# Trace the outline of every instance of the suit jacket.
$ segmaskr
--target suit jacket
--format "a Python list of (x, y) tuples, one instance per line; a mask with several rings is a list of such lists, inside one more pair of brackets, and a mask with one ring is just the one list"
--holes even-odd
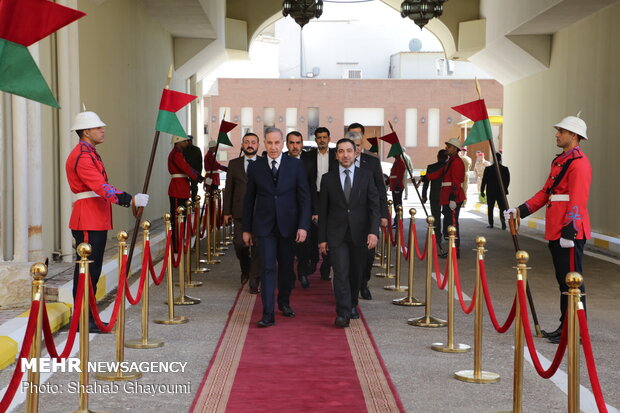
[(379, 211), (378, 193), (374, 182), (373, 175), (370, 171), (359, 168), (355, 168), (349, 202), (346, 201), (339, 174), (339, 170), (331, 171), (324, 175), (321, 182), (321, 188), (319, 222), (319, 232), (318, 239), (319, 243), (327, 241), (328, 246), (338, 246), (343, 243), (348, 229), (350, 231), (352, 240), (355, 245), (361, 246), (366, 244), (368, 234), (378, 235)]
[(383, 218), (387, 219), (388, 215), (387, 196), (387, 191), (379, 159), (373, 156), (363, 153), (360, 156), (360, 163), (359, 167), (362, 169), (366, 169), (372, 173), (373, 179), (378, 192), (380, 213), (379, 214), (379, 218)]
[[(430, 181), (428, 178), (424, 177), (423, 182), (424, 182), (423, 186), (422, 195), (423, 197), (427, 197), (427, 192), (430, 183), (430, 196), (427, 198), (432, 201), (439, 201), (440, 197), (441, 184), (441, 180), (438, 179)], [(440, 169), (445, 165), (445, 161), (441, 161), (433, 164), (429, 164), (426, 169), (427, 174), (432, 173)]]
[(255, 236), (266, 236), (271, 234), (276, 224), (282, 237), (293, 237), (298, 229), (310, 230), (311, 209), (310, 192), (304, 166), (302, 161), (282, 154), (281, 163), (278, 169), (278, 182), (274, 183), (269, 163), (270, 157), (263, 157), (250, 164), (247, 171), (248, 179), (244, 200), (243, 219), (243, 231), (251, 233)]
[[(302, 152), (301, 157), (304, 163), (308, 177), (309, 186), (312, 199), (312, 215), (318, 215), (319, 207), (318, 193), (319, 189), (316, 184), (318, 171), (318, 164), (317, 157), (318, 149), (314, 148), (306, 152)], [(328, 171), (338, 170), (338, 163), (335, 156), (335, 148), (328, 148)]]
[[(247, 181), (247, 175), (244, 168), (245, 156), (242, 156), (229, 161), (226, 183), (224, 190), (223, 205), (223, 215), (232, 215), (234, 219), (242, 219), (243, 217), (244, 198), (246, 190)], [(259, 159), (259, 157), (255, 157), (254, 162)]]
[[(501, 194), (498, 177), (494, 165), (492, 165), (485, 168), (482, 178), (481, 187), (481, 192), (485, 192), (485, 187), (487, 194), (496, 195)], [(509, 171), (507, 167), (500, 164), (499, 166), (502, 180), (506, 190), (506, 195), (508, 195), (508, 188), (510, 181), (510, 175)]]

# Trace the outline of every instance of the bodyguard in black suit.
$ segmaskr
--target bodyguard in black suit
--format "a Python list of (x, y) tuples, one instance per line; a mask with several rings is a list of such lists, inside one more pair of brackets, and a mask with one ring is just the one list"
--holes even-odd
[[(388, 220), (387, 191), (380, 162), (378, 158), (367, 154), (362, 153), (362, 138), (364, 131), (364, 127), (358, 123), (353, 123), (348, 128), (347, 137), (354, 141), (356, 146), (356, 166), (362, 169), (366, 169), (372, 173), (373, 179), (378, 192), (380, 213), (380, 225), (386, 228)], [(375, 250), (373, 249), (368, 252), (363, 270), (362, 284), (360, 288), (360, 294), (362, 298), (369, 300), (373, 298), (368, 287), (375, 255)]]
[[(434, 218), (434, 226), (436, 234), (441, 234), (442, 229), (441, 220), (441, 215), (440, 194), (442, 181), (438, 179), (430, 181), (425, 177), (423, 177), (422, 203), (426, 203), (427, 199), (431, 199), (430, 200), (430, 204), (431, 214)], [(427, 165), (426, 172), (427, 174), (435, 172), (444, 166), (448, 157), (444, 148), (437, 152), (437, 162), (432, 164)], [(442, 240), (442, 236), (440, 235), (436, 237), (436, 242), (439, 254), (443, 253), (441, 246)], [(429, 186), (430, 184), (430, 194), (428, 198), (427, 195)]]
[[(484, 197), (486, 188), (486, 193), (488, 212), (488, 224), (487, 228), (493, 228), (494, 207), (496, 202), (497, 202), (499, 209), (499, 214), (502, 230), (506, 230), (506, 225), (504, 215), (506, 208), (501, 192), (500, 185), (496, 170), (494, 164), (485, 168), (481, 184), (480, 194)], [(501, 152), (496, 154), (502, 180), (506, 190), (506, 195), (508, 195), (508, 188), (510, 181), (510, 174), (508, 168), (501, 164), (502, 158)]]
[(322, 252), (329, 252), (334, 273), (334, 291), (336, 299), (336, 317), (335, 325), (339, 327), (348, 327), (350, 318), (360, 318), (357, 309), (359, 289), (361, 281), (361, 268), (364, 264), (368, 250), (375, 248), (377, 241), (379, 218), (379, 206), (377, 190), (371, 172), (354, 166), (355, 152), (355, 143), (348, 138), (339, 139), (336, 149), (336, 154), (339, 164), (338, 170), (329, 172), (322, 177), (319, 216), (319, 245)]
[(289, 157), (282, 153), (284, 138), (280, 129), (266, 127), (264, 144), (268, 155), (252, 163), (247, 170), (248, 180), (244, 202), (243, 219), (243, 239), (246, 245), (253, 245), (252, 236), (257, 237), (261, 261), (261, 296), (263, 307), (263, 317), (258, 323), (258, 327), (268, 327), (275, 324), (274, 309), (274, 296), (276, 285), (276, 265), (278, 270), (277, 278), (278, 290), (278, 306), (284, 316), (291, 317), (296, 316), (290, 306), (290, 293), (294, 286), (295, 279), (293, 270), (294, 250), (294, 242), (302, 243), (306, 238), (310, 225), (311, 202), (307, 179), (302, 161)]

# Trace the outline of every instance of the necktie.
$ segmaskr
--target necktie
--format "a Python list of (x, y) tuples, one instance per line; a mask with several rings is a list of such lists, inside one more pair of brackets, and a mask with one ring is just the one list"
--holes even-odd
[(344, 186), (344, 193), (346, 201), (349, 202), (349, 200), (351, 192), (351, 185), (350, 172), (352, 172), (348, 169), (345, 169), (344, 171), (346, 175), (345, 177)]
[(249, 168), (249, 164), (253, 162), (255, 160), (253, 159), (246, 158), (247, 160), (246, 169), (245, 169), (247, 173), (247, 169)]
[(277, 179), (277, 177), (278, 169), (276, 168), (277, 162), (276, 160), (272, 160), (271, 165), (272, 163), (271, 174), (272, 172), (272, 177), (274, 181), (274, 183)]

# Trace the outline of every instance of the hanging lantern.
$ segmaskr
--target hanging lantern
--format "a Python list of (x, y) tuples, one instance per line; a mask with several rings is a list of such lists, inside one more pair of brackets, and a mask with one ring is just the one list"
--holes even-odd
[(282, 12), (285, 17), (290, 15), (302, 28), (313, 18), (318, 18), (322, 15), (323, 9), (323, 0), (284, 0), (282, 7)]
[(419, 26), (421, 29), (433, 18), (442, 16), (443, 10), (443, 4), (448, 0), (404, 0), (401, 6), (401, 15), (403, 18), (408, 17), (413, 20), (415, 24)]

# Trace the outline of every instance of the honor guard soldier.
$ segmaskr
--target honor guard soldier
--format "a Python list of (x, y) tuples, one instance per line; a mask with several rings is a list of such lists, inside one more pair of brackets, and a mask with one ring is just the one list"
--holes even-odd
[(220, 182), (220, 177), (219, 175), (220, 171), (227, 172), (227, 167), (219, 163), (216, 159), (216, 155), (217, 141), (211, 139), (208, 144), (208, 149), (205, 154), (204, 161), (204, 166), (206, 174), (205, 177), (205, 191), (214, 190), (218, 189)]
[[(585, 242), (592, 236), (587, 205), (592, 174), (591, 164), (579, 145), (582, 139), (587, 140), (586, 123), (578, 117), (568, 116), (554, 126), (556, 130), (556, 145), (564, 151), (555, 157), (551, 164), (551, 169), (543, 188), (527, 201), (516, 208), (511, 208), (504, 212), (506, 218), (523, 218), (546, 206), (545, 223), (545, 239), (549, 241), (549, 246), (560, 291), (560, 326), (554, 331), (541, 333), (553, 343), (559, 343), (568, 304), (568, 287), (565, 281), (566, 273), (574, 271), (582, 273), (582, 259)], [(580, 288), (583, 294), (585, 290), (583, 283)], [(585, 306), (585, 295), (580, 298)]]
[(172, 136), (171, 142), (174, 146), (171, 151), (168, 157), (168, 168), (171, 178), (169, 185), (168, 193), (170, 200), (170, 212), (172, 219), (173, 246), (175, 251), (177, 250), (177, 232), (176, 227), (177, 223), (176, 214), (176, 210), (178, 206), (185, 206), (185, 202), (190, 198), (190, 180), (199, 182), (203, 182), (203, 177), (186, 162), (183, 152), (190, 144), (190, 139), (186, 137)]
[[(136, 207), (145, 207), (148, 202), (149, 196), (145, 194), (132, 195), (116, 188), (109, 183), (107, 174), (101, 158), (95, 147), (104, 142), (106, 124), (102, 122), (97, 113), (86, 111), (76, 115), (72, 128), (80, 138), (78, 143), (68, 156), (65, 167), (68, 183), (74, 195), (74, 201), (69, 225), (77, 246), (81, 243), (89, 243), (92, 248), (90, 274), (95, 295), (101, 271), (107, 238), (107, 231), (113, 229), (111, 204), (117, 204), (124, 207), (132, 205)], [(75, 298), (78, 282), (79, 270), (77, 263), (74, 272), (73, 294)], [(98, 332), (97, 328), (91, 323), (91, 332)], [(77, 260), (81, 258), (76, 255)]]

